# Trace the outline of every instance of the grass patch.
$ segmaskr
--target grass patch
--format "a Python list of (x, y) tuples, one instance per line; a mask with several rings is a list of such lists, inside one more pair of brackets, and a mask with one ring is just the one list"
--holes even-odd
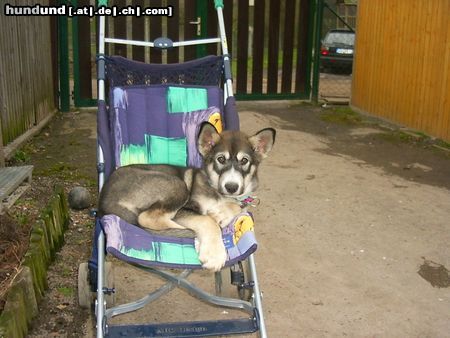
[(47, 176), (55, 176), (65, 178), (71, 178), (73, 177), (75, 173), (77, 168), (71, 166), (64, 163), (56, 163), (44, 169), (39, 170), (39, 169), (35, 170), (36, 175)]
[(71, 297), (74, 293), (74, 289), (71, 287), (58, 287), (57, 290), (60, 293), (64, 296), (67, 297)]
[(19, 149), (14, 152), (9, 161), (11, 166), (12, 165), (20, 165), (28, 163), (31, 159), (32, 154), (36, 153), (36, 150), (34, 146), (31, 142), (28, 142)]
[(29, 216), (25, 213), (20, 212), (15, 215), (16, 220), (21, 227), (22, 225), (22, 227), (29, 224)]
[(332, 123), (336, 123), (348, 125), (353, 125), (362, 123), (363, 119), (361, 115), (355, 112), (349, 107), (335, 107), (328, 111), (324, 112), (319, 117), (324, 121)]
[(354, 111), (349, 106), (343, 106), (341, 107), (334, 107), (323, 111), (320, 115), (320, 119), (327, 122), (350, 126), (354, 126), (362, 124), (371, 126), (382, 130), (384, 131), (373, 136), (377, 138), (393, 144), (405, 143), (426, 148), (431, 147), (441, 148), (441, 151), (450, 151), (450, 143), (440, 139), (436, 139), (431, 137), (425, 133), (419, 131), (404, 129), (394, 129), (383, 127), (379, 120), (362, 115)]
[(14, 154), (12, 158), (13, 163), (25, 163), (29, 161), (30, 159), (30, 155), (25, 151), (21, 150), (17, 150)]
[(37, 204), (35, 200), (28, 198), (26, 199), (20, 198), (15, 202), (15, 206), (31, 208), (36, 206)]
[(438, 138), (435, 142), (436, 145), (440, 147), (444, 148), (448, 150), (450, 150), (450, 143), (439, 139)]
[(64, 277), (70, 277), (72, 275), (72, 271), (67, 267), (63, 267), (61, 271), (61, 275)]
[(447, 157), (450, 153), (450, 143), (447, 142), (440, 139), (435, 139), (424, 133), (415, 131), (409, 131), (396, 130), (392, 131), (388, 131), (374, 136), (390, 143), (395, 144), (403, 143), (421, 147), (426, 148), (435, 148), (436, 151), (447, 152)]
[(40, 164), (41, 168), (35, 168), (34, 173), (36, 176), (51, 177), (56, 177), (64, 180), (67, 182), (78, 182), (82, 184), (87, 187), (97, 187), (97, 183), (96, 179), (89, 176), (80, 172), (80, 169), (77, 167), (62, 163), (58, 163), (50, 165), (49, 167), (44, 164)]
[(419, 140), (422, 140), (422, 138), (417, 138), (413, 136), (403, 132), (399, 131), (391, 131), (383, 133), (375, 135), (379, 138), (391, 143), (415, 143)]

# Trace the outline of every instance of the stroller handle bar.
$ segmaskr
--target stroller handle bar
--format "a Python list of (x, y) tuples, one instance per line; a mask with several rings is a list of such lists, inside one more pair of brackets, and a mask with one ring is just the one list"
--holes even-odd
[[(128, 45), (141, 46), (159, 48), (167, 48), (169, 47), (156, 45), (154, 42), (146, 41), (131, 40), (111, 38), (105, 38), (105, 42), (108, 43), (123, 44)], [(196, 45), (216, 43), (221, 42), (221, 38), (210, 38), (206, 39), (201, 39), (186, 41), (172, 42), (170, 47), (178, 47)]]

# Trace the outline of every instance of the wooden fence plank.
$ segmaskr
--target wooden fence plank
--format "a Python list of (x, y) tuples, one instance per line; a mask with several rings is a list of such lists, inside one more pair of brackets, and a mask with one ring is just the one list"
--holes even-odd
[[(174, 9), (172, 17), (168, 18), (167, 23), (168, 27), (167, 28), (168, 33), (168, 37), (174, 41), (179, 41), (180, 37), (179, 28), (180, 28), (179, 21), (180, 20), (179, 9), (180, 7), (179, 0), (168, 0), (167, 4), (170, 6), (173, 6)], [(179, 63), (179, 48), (174, 48), (167, 51), (167, 63)]]
[[(119, 17), (111, 18), (107, 18), (113, 20), (114, 34), (114, 38), (125, 39), (127, 39), (127, 33), (126, 16), (117, 16)], [(127, 47), (126, 45), (118, 44), (114, 44), (114, 54), (120, 56), (127, 57)], [(114, 4), (119, 7), (119, 8), (124, 7), (124, 1), (115, 0)]]
[[(131, 21), (132, 21), (132, 40), (145, 41), (145, 16), (137, 17), (139, 16), (133, 16)], [(132, 59), (138, 61), (145, 62), (145, 47), (141, 46), (132, 46)], [(137, 0), (133, 1), (133, 6), (139, 6), (144, 9), (145, 5), (145, 0)]]
[[(233, 0), (224, 0), (224, 6), (223, 10), (224, 22), (228, 47), (228, 51), (231, 56), (234, 57), (233, 52)], [(265, 0), (260, 0), (263, 1)]]
[[(8, 64), (9, 59), (7, 56), (10, 52), (8, 28), (12, 26), (12, 21), (13, 19), (4, 17), (3, 14), (0, 14), (0, 46), (2, 47), (0, 51), (1, 56), (0, 67), (0, 126), (6, 124), (7, 114), (9, 104), (8, 100), (6, 71)], [(1, 133), (2, 135), (2, 139), (1, 143), (5, 145), (8, 139), (7, 133), (7, 129)]]
[[(217, 37), (218, 35), (218, 27), (217, 12), (215, 8), (214, 3), (213, 1), (208, 1), (207, 3), (208, 9), (207, 36), (208, 37)], [(207, 47), (207, 53), (210, 55), (217, 55), (217, 44), (208, 44)]]
[[(447, 139), (450, 139), (450, 113), (448, 108), (450, 100), (447, 95), (450, 91), (450, 26), (447, 21), (447, 29), (444, 28), (442, 33), (441, 42), (445, 38), (447, 42), (443, 52), (441, 53), (442, 57), (443, 65), (447, 65), (442, 70), (442, 85), (438, 97), (440, 98), (437, 110), (438, 110), (439, 114), (439, 122), (435, 129), (440, 131), (439, 137), (445, 138), (441, 135), (448, 135)], [(443, 8), (443, 17), (446, 18), (450, 17), (450, 6), (448, 6)]]
[[(162, 35), (162, 20), (161, 16), (153, 16), (151, 17), (150, 18), (150, 40), (153, 41), (157, 38), (161, 37)], [(156, 48), (151, 48), (150, 51), (150, 62), (153, 63), (162, 63), (162, 51)], [(162, 7), (162, 1), (160, 0), (152, 0), (151, 2), (151, 6), (154, 7)]]
[[(24, 55), (23, 44), (24, 33), (22, 29), (17, 29), (25, 24), (20, 16), (16, 18), (17, 39), (14, 48), (14, 54), (15, 56), (12, 60), (12, 64), (16, 71), (13, 81), (15, 82), (14, 87), (21, 93), (15, 95), (14, 101), (14, 110), (11, 115), (18, 127), (22, 130), (26, 130), (26, 120), (27, 120), (30, 107), (30, 100), (23, 100), (30, 94), (29, 83), (26, 78), (26, 70), (23, 69), (28, 65), (23, 62), (26, 60), (26, 55)], [(31, 31), (29, 35), (34, 34)], [(21, 109), (23, 113), (19, 113)], [(34, 28), (33, 22), (32, 24)]]
[[(37, 46), (38, 49), (41, 46), (45, 46), (45, 50), (43, 53), (42, 60), (44, 60), (48, 65), (45, 72), (41, 72), (44, 78), (41, 95), (42, 95), (38, 101), (35, 101), (38, 105), (35, 121), (35, 125), (51, 114), (56, 106), (53, 103), (54, 101), (53, 97), (54, 93), (53, 80), (52, 80), (54, 68), (48, 64), (52, 62), (51, 45), (52, 44), (51, 37), (51, 22), (50, 18), (43, 17), (39, 17), (43, 28), (41, 33), (40, 33), (42, 44)], [(39, 69), (40, 65), (35, 57), (36, 70)], [(91, 78), (91, 68), (89, 68), (88, 73), (90, 80)], [(40, 34), (37, 31), (36, 34)]]
[[(185, 6), (184, 10), (185, 14), (184, 21), (184, 40), (192, 40), (197, 38), (197, 26), (189, 23), (197, 20), (195, 0), (185, 0)], [(184, 61), (192, 60), (196, 58), (196, 46), (189, 46), (184, 48)]]
[(265, 0), (255, 1), (254, 12), (254, 28), (253, 53), (252, 83), (252, 93), (262, 94), (263, 86), (263, 74), (264, 52), (264, 30), (265, 22), (264, 24), (265, 12)]
[[(91, 43), (91, 36), (90, 21), (91, 19), (87, 16), (78, 16), (78, 37), (74, 38), (78, 38), (79, 54), (80, 83), (80, 98), (85, 99), (90, 99), (92, 96), (92, 75), (91, 70), (92, 66)], [(78, 0), (78, 6), (90, 6), (90, 0)]]
[(292, 82), (292, 68), (294, 45), (294, 28), (295, 10), (296, 0), (286, 0), (285, 5), (285, 17), (284, 28), (283, 51), (282, 72), (282, 76), (281, 91), (285, 93), (291, 92)]
[(248, 0), (239, 0), (238, 5), (238, 20), (239, 24), (238, 27), (237, 38), (239, 42), (237, 53), (237, 72), (236, 77), (237, 93), (247, 93), (247, 74), (248, 52), (248, 38), (249, 10), (249, 5)]
[[(2, 127), (2, 123), (0, 118), (0, 168), (5, 167), (5, 162), (4, 149), (3, 144)], [(0, 116), (2, 111), (0, 107)], [(0, 106), (1, 104), (1, 96), (0, 98)]]
[[(51, 53), (52, 75), (52, 85), (54, 92), (53, 91), (54, 97), (53, 104), (54, 108), (59, 106), (58, 93), (59, 74), (58, 71), (58, 36), (57, 17), (55, 16), (50, 17), (51, 45)], [(50, 0), (49, 4), (53, 6), (57, 6), (57, 0)]]
[[(37, 63), (37, 59), (32, 56), (38, 55), (38, 51), (46, 45), (41, 40), (41, 36), (36, 32), (43, 32), (40, 22), (40, 18), (36, 16), (31, 17), (18, 17), (18, 42), (17, 40), (19, 58), (15, 61), (20, 70), (20, 84), (22, 99), (22, 112), (18, 111), (16, 113), (18, 118), (21, 114), (22, 126), (22, 130), (26, 130), (33, 126), (36, 122), (37, 109), (37, 105), (34, 101), (26, 98), (35, 98), (40, 101), (42, 91), (45, 87), (43, 80), (43, 73), (36, 70), (42, 66)], [(30, 30), (24, 29), (20, 29), (19, 27), (25, 27), (30, 24), (34, 29)], [(31, 6), (33, 1), (27, 0), (26, 4)]]
[[(423, 104), (421, 125), (421, 129), (428, 130), (433, 130), (441, 127), (436, 124), (439, 119), (439, 112), (437, 111), (439, 100), (438, 94), (442, 85), (442, 74), (443, 70), (428, 63), (424, 69), (424, 86), (431, 95), (423, 95)], [(431, 24), (429, 28), (426, 32), (430, 34), (433, 38), (429, 40), (426, 53), (426, 60), (437, 60), (442, 57), (442, 53), (443, 45), (442, 41), (446, 41), (444, 21), (446, 25), (450, 19), (448, 16), (444, 18), (441, 14), (444, 9), (444, 4), (441, 0), (434, 2), (428, 2), (429, 17), (434, 18), (433, 20), (430, 20)], [(430, 118), (426, 118), (429, 113)], [(449, 7), (450, 3), (445, 6)]]
[(270, 14), (269, 31), (268, 54), (268, 66), (267, 85), (267, 89), (268, 93), (277, 93), (278, 89), (278, 65), (279, 43), (280, 19), (280, 2), (276, 0), (270, 0)]
[[(399, 32), (395, 30), (396, 29), (398, 29), (398, 25), (396, 25), (394, 30), (383, 31), (384, 38), (386, 42), (384, 47), (386, 55), (390, 55), (392, 57), (396, 47), (394, 43), (393, 39)], [(393, 75), (395, 73), (394, 69), (395, 67), (394, 58), (392, 58), (393, 63), (385, 64), (382, 66), (391, 69), (385, 72), (384, 77), (384, 81), (389, 84), (383, 94), (387, 96), (396, 94), (387, 88), (391, 88), (395, 79)], [(397, 2), (390, 4), (392, 10), (387, 12), (385, 16), (382, 19), (388, 22), (387, 26), (392, 27), (391, 22), (392, 20), (396, 20)], [(384, 101), (382, 109), (388, 112), (389, 108)]]
[[(0, 63), (0, 167), (4, 167), (5, 165), (4, 149), (3, 144), (2, 120), (6, 112), (6, 104), (5, 100), (6, 90), (5, 91), (6, 83), (6, 79), (4, 71), (4, 59)], [(0, 45), (3, 49), (5, 45), (4, 38), (4, 34), (1, 33), (6, 29), (5, 25), (6, 25), (5, 20), (0, 20)]]
[(295, 76), (295, 92), (299, 93), (305, 91), (305, 86), (308, 80), (306, 72), (307, 68), (308, 50), (307, 48), (308, 44), (308, 28), (310, 24), (309, 19), (310, 4), (309, 0), (300, 0), (299, 7), (299, 20), (298, 24), (297, 45), (296, 75)]

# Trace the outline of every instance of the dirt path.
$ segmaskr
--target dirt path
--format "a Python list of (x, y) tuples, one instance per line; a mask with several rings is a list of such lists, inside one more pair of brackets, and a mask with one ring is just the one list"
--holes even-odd
[[(264, 296), (265, 315), (269, 337), (322, 337), (339, 336), (362, 337), (446, 337), (450, 331), (450, 289), (434, 287), (417, 273), (425, 259), (450, 267), (450, 234), (448, 230), (450, 215), (450, 155), (432, 147), (425, 141), (418, 141), (362, 121), (351, 114), (335, 114), (307, 105), (289, 107), (286, 103), (239, 103), (242, 129), (251, 133), (267, 126), (275, 127), (278, 132), (274, 151), (262, 166), (260, 174), (261, 186), (258, 195), (262, 202), (255, 212), (257, 237), (260, 245), (255, 259)], [(233, 314), (193, 300), (180, 290), (147, 308), (113, 321), (142, 323), (147, 321), (197, 319), (206, 313), (209, 318), (230, 318)], [(116, 261), (117, 302), (121, 303), (142, 296), (150, 286), (161, 282)], [(436, 274), (430, 276), (435, 284), (442, 277), (443, 286), (448, 286), (448, 274), (443, 266), (434, 265)], [(209, 272), (202, 272), (194, 280), (209, 289), (213, 287)], [(91, 317), (85, 324), (85, 337), (93, 336)], [(66, 331), (62, 336), (78, 336), (82, 333)]]
[(243, 124), (274, 125), (279, 129), (277, 149), (266, 164), (261, 176), (263, 188), (260, 193), (263, 203), (256, 214), (261, 246), (258, 258), (265, 295), (266, 314), (269, 332), (273, 337), (324, 336), (443, 337), (448, 335), (450, 324), (448, 310), (450, 302), (448, 289), (435, 289), (417, 274), (424, 257), (448, 266), (450, 262), (449, 239), (450, 202), (449, 187), (450, 162), (425, 150), (405, 144), (386, 142), (378, 130), (357, 125), (353, 127), (326, 124), (316, 119), (313, 134), (306, 117), (295, 119), (296, 112), (285, 114), (271, 109), (263, 116), (253, 111), (243, 114)]

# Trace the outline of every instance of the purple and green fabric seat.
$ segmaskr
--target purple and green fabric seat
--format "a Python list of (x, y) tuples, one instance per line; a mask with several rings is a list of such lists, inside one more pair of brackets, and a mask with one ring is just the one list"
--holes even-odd
[[(109, 126), (109, 134), (110, 156), (115, 168), (132, 164), (168, 164), (182, 166), (201, 167), (202, 161), (196, 147), (196, 138), (199, 126), (204, 121), (209, 121), (220, 131), (227, 126), (224, 111), (222, 90), (215, 86), (142, 85), (116, 86), (110, 89)], [(159, 236), (128, 223), (114, 215), (105, 215), (101, 220), (107, 241), (106, 248), (108, 252), (123, 260), (150, 266), (158, 266), (174, 268), (202, 268), (195, 249), (194, 238), (182, 238)], [(257, 244), (253, 230), (253, 219), (251, 213), (243, 212), (229, 225), (222, 229), (222, 237), (228, 253), (227, 266), (245, 258), (256, 250)]]

